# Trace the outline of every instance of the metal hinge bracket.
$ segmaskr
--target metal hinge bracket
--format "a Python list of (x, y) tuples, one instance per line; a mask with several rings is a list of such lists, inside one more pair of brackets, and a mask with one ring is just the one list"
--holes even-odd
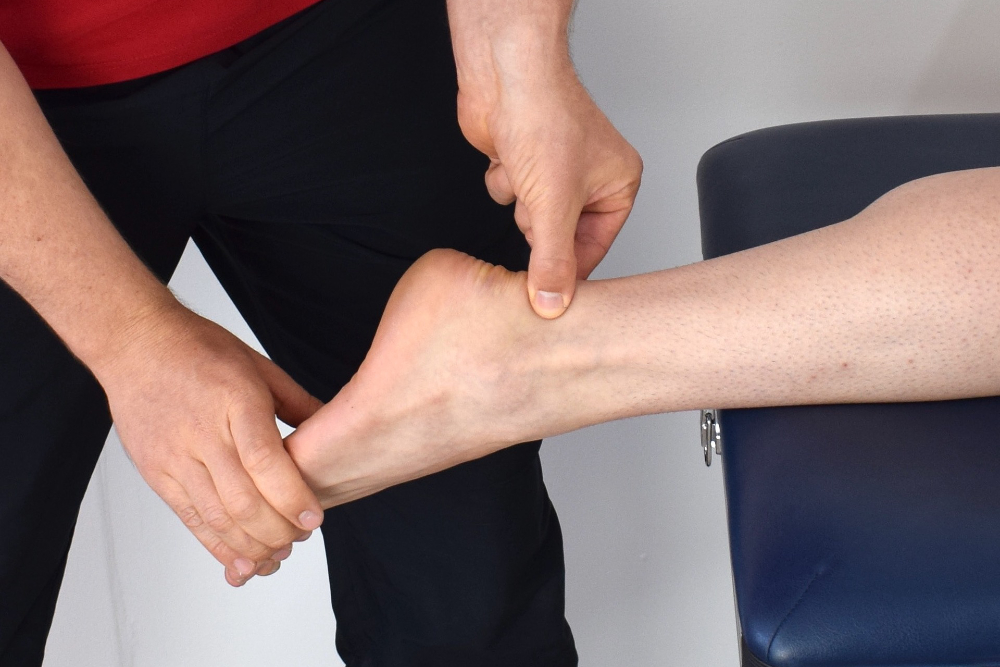
[(706, 466), (710, 466), (712, 462), (713, 451), (717, 456), (722, 456), (722, 438), (721, 427), (719, 423), (717, 410), (712, 409), (701, 410), (701, 444), (703, 451)]

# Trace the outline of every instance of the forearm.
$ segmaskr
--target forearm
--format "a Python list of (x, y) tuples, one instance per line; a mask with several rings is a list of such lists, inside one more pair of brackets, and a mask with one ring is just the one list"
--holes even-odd
[[(448, 11), (460, 90), (465, 85), (489, 87), (504, 83), (513, 84), (552, 69), (571, 67), (568, 50), (568, 30), (573, 0), (448, 0)], [(530, 63), (531, 68), (519, 67)]]
[(96, 370), (117, 353), (115, 347), (127, 340), (129, 331), (148, 313), (177, 306), (170, 292), (148, 271), (123, 240), (92, 197), (61, 148), (14, 63), (0, 45), (0, 191), (0, 277), (31, 304), (84, 363)]
[(464, 122), (485, 122), (485, 117), (500, 103), (503, 96), (512, 94), (535, 95), (537, 91), (561, 85), (568, 80), (576, 81), (568, 50), (568, 27), (573, 4), (571, 0), (448, 0), (448, 11), (459, 86), (459, 118)]
[(820, 230), (722, 258), (642, 276), (580, 284), (576, 303), (550, 330), (564, 361), (579, 357), (580, 400), (591, 400), (592, 421), (649, 413), (705, 407), (737, 407), (844, 402), (917, 401), (1000, 394), (1000, 168), (939, 175), (908, 184), (887, 195), (853, 219)]

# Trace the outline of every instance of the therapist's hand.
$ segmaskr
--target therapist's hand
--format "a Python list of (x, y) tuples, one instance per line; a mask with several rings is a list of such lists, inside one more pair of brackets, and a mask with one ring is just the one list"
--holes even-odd
[(505, 3), (470, 0), (448, 0), (459, 82), (458, 119), (466, 139), (493, 161), (485, 176), (490, 195), (501, 204), (515, 203), (515, 220), (531, 246), (527, 286), (530, 302), (538, 314), (549, 319), (562, 314), (574, 295), (576, 279), (585, 279), (604, 257), (631, 211), (640, 183), (643, 161), (597, 106), (577, 77), (568, 53), (567, 25), (572, 3), (566, 0), (511, 0)]
[(144, 479), (168, 504), (210, 553), (226, 567), (226, 579), (233, 586), (241, 585), (254, 574), (269, 575), (289, 553), (291, 542), (302, 539), (322, 522), (322, 509), (286, 452), (274, 416), (296, 426), (321, 405), (273, 363), (250, 348), (221, 327), (179, 306), (155, 312), (134, 326), (127, 345), (96, 373), (106, 391), (116, 428), (124, 446)]
[(490, 156), (492, 163), (485, 176), (490, 196), (503, 205), (516, 201), (514, 214), (516, 222), (531, 246), (527, 288), (531, 302), (539, 315), (549, 318), (561, 315), (573, 297), (576, 280), (586, 278), (602, 260), (628, 217), (640, 184), (642, 164), (638, 154), (606, 118), (571, 71), (550, 82), (539, 82), (538, 89), (504, 90), (489, 108), (460, 94), (459, 117), (464, 134), (475, 147)]

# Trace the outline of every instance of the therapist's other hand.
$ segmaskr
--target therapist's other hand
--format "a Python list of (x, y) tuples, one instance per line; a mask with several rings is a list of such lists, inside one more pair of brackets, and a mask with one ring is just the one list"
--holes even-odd
[(212, 555), (225, 566), (227, 582), (239, 586), (253, 575), (273, 573), (291, 543), (318, 527), (322, 520), (322, 509), (285, 450), (274, 417), (295, 426), (308, 417), (321, 405), (278, 367), (215, 324), (179, 306), (164, 312), (157, 311), (135, 324), (126, 347), (99, 373), (122, 444), (147, 483), (161, 496)]
[(573, 298), (577, 279), (586, 279), (605, 256), (630, 213), (640, 185), (642, 166), (640, 156), (604, 115), (581, 84), (567, 58), (544, 65), (522, 63), (518, 58), (498, 59), (495, 77), (459, 86), (458, 117), (463, 133), (472, 145), (492, 159), (486, 174), (486, 185), (493, 199), (503, 204), (515, 203), (514, 218), (532, 248), (526, 285), (531, 305), (540, 316), (551, 319), (562, 314)]

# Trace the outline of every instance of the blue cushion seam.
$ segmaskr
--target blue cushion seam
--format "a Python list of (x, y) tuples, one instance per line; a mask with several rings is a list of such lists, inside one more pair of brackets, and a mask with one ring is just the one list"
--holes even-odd
[(796, 600), (775, 629), (769, 642), (765, 656), (765, 658), (769, 663), (771, 660), (771, 652), (773, 644), (780, 630), (805, 597), (809, 589), (821, 574), (821, 571), (816, 571)]

